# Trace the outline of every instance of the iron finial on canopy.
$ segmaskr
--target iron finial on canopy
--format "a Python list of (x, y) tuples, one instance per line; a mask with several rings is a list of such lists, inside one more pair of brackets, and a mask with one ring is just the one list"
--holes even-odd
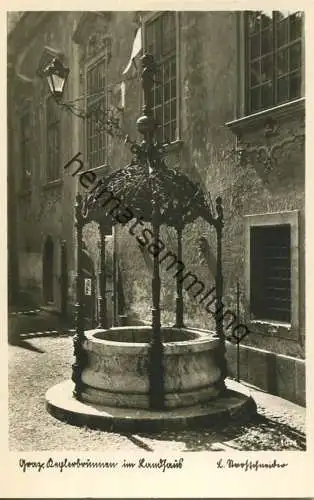
[(152, 102), (153, 93), (152, 93), (154, 82), (154, 77), (156, 70), (156, 65), (153, 56), (150, 54), (144, 54), (142, 58), (142, 86), (144, 97), (143, 115), (137, 119), (137, 127), (139, 132), (143, 135), (144, 139), (144, 144), (149, 144), (149, 146), (152, 146), (154, 137), (153, 138), (156, 127), (156, 122), (153, 115), (153, 100)]

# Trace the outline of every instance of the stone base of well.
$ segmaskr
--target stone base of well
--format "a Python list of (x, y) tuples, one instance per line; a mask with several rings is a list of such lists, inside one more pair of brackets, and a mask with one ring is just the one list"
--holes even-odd
[(155, 432), (163, 430), (173, 430), (200, 427), (208, 427), (218, 422), (242, 418), (248, 418), (256, 412), (256, 406), (247, 388), (231, 380), (226, 380), (227, 390), (214, 400), (192, 406), (172, 409), (165, 411), (152, 411), (144, 409), (126, 408), (115, 408), (77, 401), (73, 396), (74, 384), (69, 379), (50, 388), (46, 394), (46, 408), (51, 415), (58, 419), (74, 425), (110, 431)]
[[(127, 326), (85, 331), (85, 338), (82, 344), (86, 360), (82, 372), (81, 377), (84, 387), (81, 396), (81, 400), (88, 403), (110, 407), (131, 408), (145, 410), (150, 410), (150, 380), (149, 376), (151, 327), (139, 326)], [(211, 333), (187, 328), (161, 327), (162, 343), (162, 358), (164, 390), (165, 394), (164, 403), (167, 410), (201, 404), (218, 397), (223, 389), (219, 338)]]

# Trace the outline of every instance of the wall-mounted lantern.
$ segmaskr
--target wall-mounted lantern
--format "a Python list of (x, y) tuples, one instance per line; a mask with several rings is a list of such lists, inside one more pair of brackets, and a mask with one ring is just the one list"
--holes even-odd
[(50, 63), (43, 69), (42, 74), (47, 80), (49, 87), (51, 93), (55, 99), (60, 100), (62, 99), (64, 89), (67, 79), (69, 72), (69, 68), (65, 67), (58, 57), (54, 57)]

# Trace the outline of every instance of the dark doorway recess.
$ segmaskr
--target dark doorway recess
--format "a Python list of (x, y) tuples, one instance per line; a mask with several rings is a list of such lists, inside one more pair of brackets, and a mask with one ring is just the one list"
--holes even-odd
[(54, 250), (54, 245), (51, 236), (47, 236), (44, 246), (43, 257), (43, 293), (44, 303), (47, 304), (52, 303), (54, 299), (53, 288), (53, 272)]
[(61, 288), (61, 314), (63, 318), (67, 317), (68, 295), (68, 271), (67, 252), (66, 241), (63, 240), (61, 243), (61, 284), (60, 282)]

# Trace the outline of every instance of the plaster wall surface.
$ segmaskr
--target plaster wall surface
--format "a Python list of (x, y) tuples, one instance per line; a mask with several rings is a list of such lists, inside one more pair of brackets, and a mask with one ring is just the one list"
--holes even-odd
[[(278, 155), (276, 166), (269, 172), (257, 161), (240, 167), (231, 153), (237, 138), (225, 124), (235, 118), (238, 106), (239, 84), (237, 64), (236, 12), (179, 12), (179, 99), (180, 103), (179, 134), (180, 141), (170, 147), (166, 163), (186, 173), (193, 181), (197, 181), (212, 200), (219, 196), (223, 199), (225, 222), (223, 238), (224, 305), (236, 313), (237, 281), (240, 289), (240, 318), (247, 323), (251, 331), (242, 344), (298, 358), (304, 358), (304, 153), (292, 144)], [(299, 305), (299, 328), (292, 337), (286, 330), (274, 332), (272, 326), (251, 325), (245, 296), (246, 278), (245, 215), (282, 211), (299, 210), (299, 270), (300, 282)], [(75, 283), (74, 197), (78, 189), (84, 192), (77, 179), (61, 168), (60, 184), (48, 186), (44, 182), (45, 160), (45, 119), (44, 104), (47, 93), (43, 83), (36, 78), (30, 87), (16, 82), (12, 98), (17, 117), (26, 95), (34, 102), (33, 123), (32, 192), (20, 195), (18, 178), (16, 184), (18, 230), (17, 239), (21, 262), (30, 262), (36, 271), (29, 275), (41, 287), (40, 273), (43, 244), (46, 236), (50, 234), (56, 247), (66, 238), (68, 251), (70, 303), (74, 301)], [(103, 51), (102, 37), (111, 38), (110, 56), (107, 67), (107, 80), (111, 103), (115, 104), (119, 98), (119, 87), (122, 72), (128, 62), (137, 22), (137, 12), (113, 12), (99, 25), (87, 20), (76, 44), (72, 38), (82, 18), (80, 13), (51, 13), (41, 29), (37, 29), (33, 48), (34, 52), (40, 52), (45, 45), (56, 47), (65, 53), (71, 71), (65, 99), (70, 99), (84, 93), (85, 70)], [(139, 243), (141, 227), (132, 228), (133, 221), (123, 228), (117, 226), (117, 251), (127, 315), (137, 315), (141, 321), (151, 322), (151, 255)], [(183, 261), (187, 270), (197, 275), (209, 291), (214, 285), (214, 260), (203, 260), (199, 248), (199, 237), (206, 237), (212, 256), (216, 253), (215, 231), (201, 219), (185, 228), (183, 235)], [(84, 122), (63, 111), (61, 157), (63, 165), (80, 150), (85, 169), (89, 168), (84, 141)], [(134, 67), (126, 82), (125, 109), (120, 115), (122, 130), (133, 139), (141, 140), (136, 131), (135, 123), (141, 112), (141, 97), (140, 81)], [(175, 285), (174, 272), (161, 265), (162, 290), (161, 295), (162, 320), (165, 325), (173, 324), (175, 307)], [(99, 177), (126, 165), (131, 159), (129, 148), (116, 138), (108, 137), (106, 164), (96, 172)], [(190, 292), (184, 292), (186, 325), (212, 330), (214, 326), (213, 316), (207, 313)], [(85, 242), (97, 273), (99, 268), (98, 227), (91, 223), (84, 231)], [(280, 119), (278, 136), (270, 140), (276, 140), (287, 137), (302, 128), (303, 116)], [(248, 144), (259, 144), (265, 141), (263, 133), (264, 122), (261, 118), (253, 127), (244, 131), (244, 138)], [(161, 238), (169, 251), (176, 252), (176, 233), (171, 229), (162, 227)], [(12, 147), (14, 161), (19, 162), (19, 145), (16, 135)], [(56, 251), (56, 296), (58, 297), (59, 256)], [(91, 41), (94, 35), (96, 48), (93, 53)], [(27, 281), (26, 272), (22, 271), (23, 283)], [(17, 118), (13, 127), (18, 127)], [(25, 252), (32, 256), (25, 258)]]
[[(71, 157), (73, 136), (73, 117), (64, 111), (60, 113), (60, 159), (59, 178), (52, 182), (47, 182), (46, 172), (47, 166), (47, 154), (46, 101), (48, 97), (48, 89), (45, 82), (36, 75), (40, 57), (46, 47), (62, 52), (75, 71), (75, 62), (72, 39), (72, 32), (79, 14), (75, 13), (29, 13), (22, 18), (21, 25), (17, 25), (9, 40), (9, 54), (11, 46), (11, 63), (16, 70), (10, 77), (9, 83), (11, 88), (10, 103), (12, 110), (13, 133), (10, 162), (8, 168), (15, 170), (14, 191), (16, 206), (16, 242), (21, 291), (33, 293), (36, 289), (36, 300), (39, 306), (43, 304), (42, 284), (43, 280), (42, 271), (43, 249), (47, 237), (51, 236), (54, 247), (53, 277), (54, 297), (54, 307), (60, 310), (60, 282), (61, 274), (60, 250), (61, 242), (65, 240), (67, 249), (69, 282), (69, 297), (73, 296), (74, 253), (73, 238), (74, 231), (73, 220), (74, 199), (76, 187), (72, 177), (64, 175), (63, 166)], [(22, 183), (22, 171), (20, 118), (29, 105), (31, 116), (30, 151), (29, 165), (26, 166), (30, 177), (26, 190)], [(67, 89), (66, 98), (70, 98), (71, 89)]]

